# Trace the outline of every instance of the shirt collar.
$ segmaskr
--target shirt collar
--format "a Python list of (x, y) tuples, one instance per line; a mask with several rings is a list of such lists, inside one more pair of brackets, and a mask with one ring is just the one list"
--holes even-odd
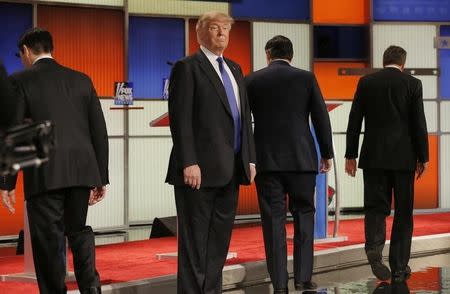
[(224, 56), (219, 56), (215, 54), (208, 49), (202, 45), (201, 44), (200, 48), (202, 51), (210, 61), (213, 64), (217, 62), (217, 58), (220, 57), (224, 58), (222, 57)]
[(38, 61), (42, 59), (47, 58), (53, 59), (52, 55), (49, 53), (47, 54), (43, 54), (36, 58), (34, 62), (33, 61), (33, 65)]
[(394, 64), (390, 64), (383, 67), (386, 68), (395, 68), (401, 71), (402, 71), (401, 67), (398, 65)]

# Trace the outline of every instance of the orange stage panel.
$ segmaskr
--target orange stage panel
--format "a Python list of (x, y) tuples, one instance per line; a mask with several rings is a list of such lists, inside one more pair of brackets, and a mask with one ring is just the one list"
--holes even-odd
[(364, 68), (368, 67), (368, 64), (361, 62), (315, 62), (313, 65), (313, 71), (315, 74), (317, 79), (323, 96), (325, 100), (352, 100), (359, 80), (360, 76), (346, 76), (338, 75), (338, 68)]
[(124, 18), (123, 11), (119, 10), (86, 8), (58, 6), (38, 5), (38, 26), (48, 29), (52, 33), (54, 40), (54, 56), (61, 64), (80, 71), (90, 76), (94, 83), (94, 85), (99, 96), (114, 96), (114, 82), (124, 80)]
[(19, 231), (23, 229), (24, 223), (24, 203), (23, 184), (22, 173), (20, 173), (17, 180), (16, 189), (16, 198), (15, 213), (11, 214), (4, 206), (0, 207), (0, 236), (5, 236), (18, 235)]
[(439, 177), (438, 174), (439, 170), (438, 151), (438, 136), (434, 135), (429, 135), (429, 161), (428, 168), (422, 178), (416, 181), (415, 186), (415, 191), (414, 208), (419, 209), (423, 209), (438, 208), (438, 181)]
[(237, 211), (237, 215), (259, 214), (259, 207), (256, 189), (256, 187), (254, 183), (252, 185), (248, 186), (240, 186), (239, 194)]
[[(228, 48), (224, 51), (224, 56), (231, 59), (239, 64), (242, 70), (244, 75), (250, 74), (252, 68), (251, 59), (251, 45), (250, 22), (244, 21), (236, 21), (233, 25), (230, 34), (230, 38)], [(195, 53), (199, 48), (196, 35), (195, 27), (197, 20), (192, 18), (189, 22), (189, 55)]]
[(367, 24), (370, 20), (370, 4), (368, 0), (343, 0), (339, 1), (331, 0), (313, 0), (313, 23), (328, 24)]

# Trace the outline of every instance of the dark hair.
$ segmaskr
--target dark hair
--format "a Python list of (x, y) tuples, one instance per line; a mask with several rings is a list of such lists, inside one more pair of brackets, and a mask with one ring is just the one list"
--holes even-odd
[(405, 65), (407, 53), (402, 47), (391, 45), (384, 51), (383, 58), (383, 66), (384, 66), (391, 64), (401, 65), (399, 66)]
[(49, 53), (53, 52), (53, 42), (51, 34), (46, 30), (39, 28), (33, 28), (24, 32), (20, 38), (17, 45), (20, 51), (23, 53), (23, 47), (24, 45), (30, 49), (34, 54)]
[(270, 55), (268, 56), (272, 59), (283, 59), (292, 60), (293, 56), (293, 46), (291, 41), (287, 37), (280, 35), (276, 35), (278, 36), (275, 36), (267, 42), (265, 46), (265, 51)]

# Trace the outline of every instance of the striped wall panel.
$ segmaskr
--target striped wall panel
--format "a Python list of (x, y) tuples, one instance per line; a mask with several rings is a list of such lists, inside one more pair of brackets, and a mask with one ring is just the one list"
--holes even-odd
[(221, 11), (227, 13), (229, 12), (229, 4), (211, 1), (207, 1), (167, 0), (162, 1), (160, 0), (128, 0), (128, 9), (130, 14), (147, 14), (160, 15), (183, 16), (198, 16), (207, 11)]
[(440, 123), (441, 131), (444, 132), (450, 132), (450, 101), (442, 101), (440, 104), (441, 108), (440, 113)]
[(10, 74), (16, 71), (23, 69), (20, 59), (13, 55), (18, 51), (17, 42), (23, 32), (32, 27), (32, 6), (28, 4), (2, 3), (0, 1), (0, 27), (2, 28), (0, 31), (0, 58), (5, 66), (8, 73)]
[(129, 81), (133, 82), (133, 96), (136, 98), (149, 98), (162, 99), (163, 93), (163, 78), (169, 78), (171, 67), (167, 62), (174, 62), (185, 56), (185, 21), (181, 19), (139, 17), (135, 17), (131, 16), (129, 20)]
[(169, 127), (150, 127), (149, 123), (164, 114), (168, 112), (168, 105), (167, 101), (157, 101), (135, 101), (135, 106), (142, 106), (145, 108), (142, 110), (135, 110), (129, 111), (129, 132), (130, 136), (170, 136), (170, 131)]
[(176, 214), (173, 187), (165, 183), (165, 179), (167, 170), (169, 157), (172, 145), (171, 138), (130, 138), (129, 153), (129, 218), (130, 222), (151, 222), (156, 217), (161, 217), (172, 216)]
[[(329, 185), (336, 188), (335, 177), (335, 173), (337, 173), (338, 183), (337, 189), (340, 197), (341, 208), (363, 207), (363, 177), (362, 170), (358, 169), (355, 179), (349, 176), (345, 173), (345, 157), (346, 139), (344, 134), (334, 134), (333, 138), (335, 153), (336, 165), (334, 169), (329, 173), (328, 177)], [(360, 139), (360, 146), (361, 148), (363, 136), (361, 136)]]
[[(421, 24), (417, 25), (411, 24), (397, 24), (377, 24), (373, 25), (373, 61), (374, 67), (382, 68), (382, 56), (386, 48), (390, 45), (398, 45), (404, 48), (407, 52), (406, 68), (437, 68), (437, 51), (434, 47), (434, 39), (437, 34), (437, 29), (436, 25)], [(433, 76), (415, 76), (422, 79), (424, 98), (428, 98), (433, 99), (437, 98), (437, 77)]]
[(108, 136), (124, 136), (124, 119), (125, 111), (121, 110), (115, 110), (109, 109), (114, 106), (114, 99), (100, 99), (101, 104), (107, 127)]
[(424, 108), (427, 124), (427, 129), (429, 133), (435, 133), (438, 131), (437, 127), (438, 122), (438, 118), (437, 114), (438, 108), (437, 102), (429, 101), (424, 101)]
[(107, 187), (107, 193), (105, 199), (93, 206), (89, 207), (87, 223), (96, 229), (104, 229), (121, 227), (125, 225), (124, 217), (125, 217), (124, 211), (125, 207), (124, 194), (124, 143), (123, 139), (109, 139), (109, 175), (110, 183)]
[[(446, 100), (450, 100), (450, 83), (448, 82), (450, 79), (450, 47), (445, 49), (439, 49), (439, 58), (440, 76), (439, 75), (440, 82), (440, 96)], [(450, 25), (440, 26), (440, 36), (450, 37)]]
[[(439, 208), (450, 208), (450, 181), (447, 179), (450, 179), (450, 164), (441, 164), (440, 169), (440, 189)], [(441, 135), (440, 140), (440, 159), (439, 157), (440, 162), (445, 163), (450, 162), (450, 135)]]
[(106, 6), (123, 7), (124, 3), (124, 0), (45, 0), (45, 2), (54, 3), (75, 4), (89, 5)]
[(253, 70), (255, 71), (263, 68), (267, 66), (266, 60), (266, 56), (264, 48), (267, 41), (276, 35), (283, 35), (289, 38), (293, 44), (294, 54), (292, 62), (292, 65), (301, 69), (310, 70), (310, 47), (311, 43), (310, 36), (310, 26), (306, 24), (271, 23), (255, 22), (253, 24)]
[[(336, 104), (340, 104), (339, 106), (332, 110), (329, 114), (330, 119), (333, 133), (339, 133), (346, 132), (347, 128), (348, 121), (349, 115), (351, 108), (352, 102), (332, 101), (328, 100), (327, 103)], [(361, 129), (364, 130), (364, 128)]]
[(62, 64), (85, 73), (92, 78), (94, 85), (99, 96), (114, 96), (114, 81), (123, 81), (124, 75), (124, 15), (122, 10), (85, 8), (77, 7), (60, 6), (38, 5), (38, 26), (46, 28), (52, 33), (55, 47), (54, 54), (55, 58)]
[(127, 237), (127, 241), (135, 241), (148, 239), (150, 235), (151, 229), (151, 227), (139, 227), (135, 228), (131, 228), (128, 230), (127, 231), (128, 236)]

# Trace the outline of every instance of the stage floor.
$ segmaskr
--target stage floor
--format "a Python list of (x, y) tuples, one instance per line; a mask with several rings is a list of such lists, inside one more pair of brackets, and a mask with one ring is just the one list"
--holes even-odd
[[(101, 277), (102, 285), (111, 285), (104, 287), (105, 293), (120, 293), (116, 291), (110, 291), (117, 285), (134, 281), (140, 281), (159, 278), (172, 281), (177, 270), (176, 259), (158, 260), (157, 254), (176, 251), (176, 237), (163, 238), (97, 246), (97, 267)], [(243, 227), (239, 226), (233, 230), (230, 251), (237, 253), (237, 257), (227, 261), (227, 266), (233, 265), (237, 268), (242, 265), (247, 268), (247, 274), (250, 269), (244, 265), (256, 264), (260, 265), (264, 263), (265, 258), (261, 226), (253, 226)], [(315, 244), (315, 254), (317, 258), (315, 272), (338, 265), (329, 264), (325, 266), (319, 258), (330, 252), (339, 252), (341, 248), (360, 249), (364, 241), (363, 219), (353, 219), (351, 220), (341, 220), (340, 225), (340, 236), (346, 236), (348, 241), (320, 244)], [(414, 236), (427, 236), (450, 233), (450, 212), (442, 213), (419, 214), (414, 216)], [(34, 283), (0, 282), (0, 293), (25, 293), (29, 294), (38, 293), (37, 287)], [(23, 256), (0, 257), (0, 275), (18, 273), (23, 270)], [(293, 233), (293, 225), (288, 223), (287, 228), (288, 235)], [(388, 217), (387, 230), (390, 231), (392, 223), (392, 217)], [(292, 241), (288, 241), (289, 254), (292, 254)], [(361, 263), (365, 259), (358, 250), (358, 259)], [(68, 284), (69, 289), (76, 289), (76, 284), (72, 282)], [(329, 229), (330, 235), (333, 229), (333, 222), (329, 222)], [(427, 241), (423, 239), (420, 246), (426, 247)], [(68, 268), (72, 268), (71, 262)], [(352, 266), (350, 262), (347, 266)]]

